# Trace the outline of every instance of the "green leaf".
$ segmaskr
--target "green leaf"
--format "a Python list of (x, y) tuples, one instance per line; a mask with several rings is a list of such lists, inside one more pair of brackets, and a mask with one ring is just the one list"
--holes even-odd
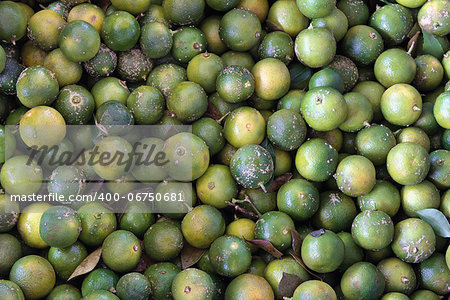
[(417, 213), (421, 219), (428, 223), (433, 229), (437, 235), (441, 236), (442, 237), (449, 238), (450, 236), (450, 226), (449, 222), (445, 216), (442, 212), (436, 209), (422, 209), (424, 210), (417, 211)]
[(429, 54), (435, 57), (440, 60), (444, 54), (444, 50), (441, 44), (438, 39), (434, 36), (428, 33), (424, 30), (422, 29), (423, 40), (423, 44), (422, 49), (423, 54)]
[(308, 85), (309, 79), (310, 79), (312, 75), (312, 71), (310, 68), (299, 63), (295, 64), (291, 64), (289, 69), (291, 81), (291, 88), (300, 89), (305, 89)]

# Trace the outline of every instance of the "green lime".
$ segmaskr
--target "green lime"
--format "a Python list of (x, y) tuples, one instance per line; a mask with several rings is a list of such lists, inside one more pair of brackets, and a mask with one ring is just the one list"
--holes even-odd
[(283, 273), (293, 274), (299, 277), (302, 281), (306, 281), (310, 279), (310, 276), (303, 267), (299, 264), (291, 257), (285, 257), (287, 258), (276, 259), (269, 262), (264, 272), (264, 277), (272, 287), (273, 290), (277, 296), (279, 296), (278, 291), (279, 284), (283, 277)]
[(79, 238), (81, 242), (88, 246), (97, 246), (101, 245), (106, 237), (115, 230), (117, 225), (117, 221), (115, 216), (112, 211), (108, 209), (101, 204), (96, 202), (92, 203), (87, 203), (80, 207), (78, 211), (78, 214), (81, 220), (81, 226), (82, 230), (80, 234)]
[(33, 66), (24, 70), (20, 75), (17, 81), (17, 95), (21, 103), (26, 106), (31, 108), (42, 105), (49, 105), (58, 97), (59, 87), (57, 79), (54, 73), (45, 67), (37, 66)]
[(353, 265), (346, 270), (341, 279), (340, 286), (344, 296), (348, 299), (379, 299), (383, 294), (385, 286), (385, 282), (383, 274), (372, 264), (367, 262), (360, 262)]
[(43, 66), (53, 72), (55, 75), (60, 87), (68, 85), (77, 83), (81, 78), (83, 70), (81, 65), (79, 63), (73, 62), (66, 58), (66, 56), (62, 53), (61, 49), (55, 49), (47, 55), (43, 63)]
[(370, 102), (367, 97), (360, 93), (354, 92), (350, 92), (346, 94), (345, 93), (344, 98), (347, 104), (348, 112), (347, 117), (343, 123), (339, 127), (342, 131), (347, 132), (355, 132), (360, 130), (365, 126), (369, 125), (372, 120), (373, 116), (373, 111), (372, 106)]
[(225, 221), (220, 211), (213, 207), (208, 205), (201, 205), (196, 207), (184, 217), (181, 226), (183, 235), (187, 242), (191, 245), (198, 248), (208, 248), (214, 240), (223, 234), (225, 230)]
[(355, 263), (363, 261), (364, 257), (364, 253), (362, 249), (356, 244), (351, 234), (347, 232), (340, 232), (337, 234), (344, 244), (344, 255), (345, 253), (344, 259), (340, 266), (339, 265), (339, 270), (345, 271), (347, 269)]
[(11, 1), (3, 1), (0, 4), (0, 18), (2, 21), (0, 24), (0, 40), (8, 42), (14, 43), (19, 40), (25, 35), (27, 26), (27, 16), (24, 9), (16, 3)]
[(260, 217), (256, 223), (255, 230), (255, 239), (259, 239), (266, 240), (272, 243), (278, 250), (283, 251), (287, 249), (291, 246), (292, 239), (291, 234), (291, 230), (295, 229), (294, 223), (290, 216), (283, 212), (277, 211), (271, 211), (266, 213), (265, 213)]
[[(300, 32), (296, 39), (294, 48), (296, 55), (300, 62), (309, 67), (314, 68), (318, 68), (329, 64), (333, 59), (336, 53), (336, 41), (332, 33), (328, 30), (324, 28), (312, 28), (310, 29), (306, 29)], [(323, 45), (320, 49), (316, 48), (318, 44)]]
[(190, 60), (187, 69), (187, 75), (189, 80), (200, 84), (207, 93), (211, 93), (216, 91), (216, 80), (219, 75), (224, 68), (224, 64), (222, 60), (218, 55), (212, 53), (204, 52), (206, 53), (199, 54)]
[(0, 296), (2, 299), (13, 300), (25, 300), (25, 297), (20, 287), (15, 283), (11, 281), (2, 279), (1, 281), (0, 279)]
[(249, 267), (251, 263), (251, 252), (245, 241), (239, 237), (231, 235), (225, 235), (218, 238), (211, 244), (209, 251), (209, 256), (212, 264), (217, 273), (223, 276), (234, 277), (244, 273)]
[(129, 154), (133, 152), (133, 148), (130, 143), (123, 138), (116, 136), (108, 136), (99, 141), (96, 145), (97, 151), (93, 157), (93, 161), (97, 161), (100, 159), (99, 156), (106, 152), (110, 153), (112, 158), (116, 155), (122, 155), (128, 158), (125, 161), (120, 160), (114, 160), (107, 164), (102, 164), (98, 163), (93, 165), (93, 168), (97, 175), (106, 180), (114, 180), (119, 178), (123, 175), (130, 170), (132, 162), (129, 158)]
[(385, 291), (388, 292), (397, 292), (409, 295), (416, 289), (416, 285), (417, 281), (415, 272), (411, 265), (397, 258), (391, 257), (392, 258), (387, 258), (379, 262), (377, 266), (378, 269), (384, 276), (386, 284)]
[(277, 206), (279, 210), (289, 215), (293, 220), (300, 221), (305, 221), (312, 217), (315, 214), (319, 207), (319, 192), (313, 184), (303, 179), (292, 179), (281, 186), (277, 193)]
[(134, 272), (126, 274), (120, 278), (116, 286), (117, 295), (122, 299), (126, 299), (129, 298), (133, 299), (142, 300), (148, 299), (150, 295), (151, 291), (151, 285), (147, 277), (139, 273)]
[(113, 77), (106, 77), (96, 82), (94, 86), (92, 87), (91, 92), (95, 100), (96, 108), (100, 107), (103, 103), (111, 100), (115, 100), (125, 104), (127, 103), (127, 99), (130, 94), (130, 92), (127, 86), (125, 81), (122, 81), (117, 78)]
[(450, 153), (448, 150), (440, 149), (430, 153), (430, 170), (428, 174), (428, 179), (432, 181), (437, 188), (444, 189), (449, 188), (450, 184), (448, 175), (450, 166), (449, 162), (450, 160)]
[(364, 195), (358, 196), (357, 202), (359, 207), (361, 211), (372, 210), (377, 210), (382, 211), (392, 217), (397, 213), (400, 207), (401, 201), (400, 192), (391, 182), (379, 180), (370, 192)]
[(391, 245), (393, 251), (397, 257), (406, 262), (411, 263), (418, 263), (425, 260), (432, 255), (435, 249), (436, 239), (435, 234), (431, 226), (423, 220), (416, 218), (409, 218), (397, 223), (395, 227), (394, 239)]
[(131, 50), (121, 52), (119, 55), (117, 67), (117, 71), (120, 76), (120, 78), (128, 82), (134, 82), (132, 83), (141, 82), (145, 82), (149, 73), (152, 70), (153, 66), (151, 59), (147, 56), (139, 49), (129, 49)]
[(314, 138), (307, 141), (300, 146), (295, 157), (295, 165), (298, 172), (306, 179), (321, 182), (328, 180), (333, 174), (338, 164), (338, 155), (337, 151), (324, 140), (318, 138)]
[(81, 221), (75, 210), (72, 209), (66, 206), (53, 206), (44, 212), (40, 220), (40, 224), (39, 233), (44, 242), (53, 247), (64, 248), (73, 245), (77, 240), (81, 230)]
[(107, 236), (103, 243), (102, 250), (102, 258), (105, 264), (113, 270), (119, 272), (124, 272), (132, 270), (138, 264), (141, 257), (141, 253), (142, 251), (140, 242), (134, 234), (128, 231), (122, 230), (117, 230)]
[(440, 204), (440, 197), (439, 192), (435, 185), (425, 179), (424, 181), (418, 184), (412, 185), (403, 186), (401, 190), (401, 201), (403, 210), (408, 217), (418, 217), (417, 211), (424, 209), (433, 208), (438, 209)]
[(424, 288), (428, 289), (439, 295), (444, 295), (448, 293), (450, 273), (450, 271), (446, 263), (445, 256), (440, 253), (434, 253), (434, 254), (419, 264), (419, 278), (420, 286)]
[(81, 299), (81, 294), (79, 290), (79, 289), (72, 285), (68, 284), (62, 284), (55, 287), (46, 298), (48, 300), (77, 300)]
[(141, 32), (139, 24), (133, 16), (129, 13), (125, 11), (116, 11), (105, 18), (102, 29), (101, 36), (105, 44), (111, 49), (115, 51), (125, 51), (129, 50), (138, 42), (139, 38)]
[(448, 91), (443, 93), (437, 97), (433, 108), (433, 113), (435, 117), (438, 124), (442, 127), (446, 129), (450, 129), (450, 112), (449, 114), (450, 106), (450, 91)]
[(375, 11), (372, 15), (370, 19), (370, 25), (380, 33), (384, 40), (388, 45), (394, 45), (401, 44), (406, 38), (413, 25), (413, 18), (410, 11), (402, 5), (396, 4), (392, 4), (390, 5), (386, 5)]
[(268, 282), (262, 277), (257, 275), (247, 273), (239, 276), (232, 280), (228, 285), (225, 292), (225, 300), (261, 299), (274, 299), (274, 294), (272, 289)]
[(204, 34), (198, 29), (194, 27), (184, 26), (173, 32), (173, 46), (171, 50), (171, 54), (174, 59), (182, 63), (187, 63), (196, 56), (202, 52), (206, 51), (207, 44)]
[(175, 180), (184, 181), (189, 181), (197, 179), (205, 173), (209, 165), (210, 157), (208, 147), (202, 139), (193, 134), (185, 132), (181, 132), (167, 139), (163, 148), (169, 162), (166, 166), (169, 176)]
[(103, 24), (105, 17), (105, 12), (101, 8), (94, 4), (88, 3), (83, 3), (75, 6), (69, 11), (67, 17), (67, 21), (70, 22), (77, 20), (81, 20), (85, 21), (89, 23), (96, 28), (100, 35)]
[(181, 231), (179, 227), (169, 222), (158, 222), (150, 226), (150, 227), (145, 234), (144, 239), (144, 247), (147, 254), (151, 258), (157, 261), (168, 261), (178, 256), (183, 247), (183, 236)]
[(425, 149), (419, 144), (408, 142), (401, 143), (391, 149), (387, 157), (386, 165), (390, 176), (398, 183), (405, 185), (417, 184), (423, 181), (426, 177), (430, 168), (430, 161), (429, 156)]
[(300, 32), (308, 27), (309, 20), (300, 11), (298, 7), (295, 2), (288, 0), (289, 1), (284, 0), (280, 1), (277, 1), (271, 5), (268, 13), (266, 22), (268, 26), (272, 29), (277, 30), (281, 30), (287, 33), (293, 38)]
[(306, 137), (306, 125), (301, 115), (294, 111), (287, 109), (283, 109), (277, 111), (270, 116), (267, 122), (267, 137), (274, 145), (282, 150), (289, 151), (297, 149), (304, 141)]
[[(236, 236), (243, 239), (248, 240), (253, 240), (254, 238), (254, 230), (256, 223), (253, 221), (249, 219), (244, 218), (240, 218), (228, 224), (227, 228), (226, 229), (226, 234)], [(258, 249), (256, 246), (249, 244), (246, 245), (250, 248), (250, 252), (254, 252)]]
[(357, 213), (356, 207), (352, 198), (340, 192), (330, 191), (326, 191), (319, 194), (320, 205), (316, 213), (311, 219), (313, 224), (316, 228), (324, 228), (332, 231), (336, 233), (345, 230), (349, 230), (354, 219)]
[(369, 159), (376, 166), (384, 164), (386, 161), (387, 156), (389, 152), (396, 144), (396, 140), (394, 135), (390, 129), (382, 125), (373, 125), (363, 129), (357, 133), (355, 143), (356, 148), (359, 153)]
[(43, 172), (41, 167), (33, 160), (29, 161), (29, 156), (15, 156), (15, 157), (8, 159), (3, 165), (1, 169), (1, 184), (3, 188), (8, 194), (25, 195), (36, 193), (41, 188), (43, 177)]
[(233, 110), (230, 115), (226, 118), (224, 126), (224, 136), (231, 145), (238, 148), (248, 144), (259, 144), (263, 141), (265, 134), (265, 120), (259, 111), (250, 107), (245, 106)]
[(351, 230), (352, 236), (358, 245), (365, 249), (372, 250), (379, 250), (386, 247), (391, 243), (394, 236), (394, 225), (389, 215), (382, 211), (377, 211), (365, 210), (357, 215), (353, 221)]
[(188, 2), (183, 1), (185, 0), (168, 0), (163, 2), (163, 7), (164, 13), (171, 23), (175, 25), (187, 25), (194, 24), (199, 22), (203, 16), (204, 11), (205, 7), (205, 0), (195, 0)]
[(90, 92), (85, 88), (79, 85), (69, 85), (62, 88), (54, 104), (54, 106), (61, 114), (64, 118), (67, 124), (72, 125), (76, 125), (87, 124), (91, 120), (95, 107), (95, 103), (94, 98)]
[(346, 120), (348, 112), (348, 107), (344, 98), (341, 93), (334, 89), (329, 87), (319, 87), (308, 91), (304, 96), (301, 105), (301, 112), (307, 124), (314, 129), (320, 131), (325, 131), (332, 130), (338, 127)]
[(204, 204), (208, 204), (220, 209), (227, 207), (227, 201), (230, 201), (237, 195), (238, 189), (236, 184), (232, 177), (230, 170), (227, 166), (217, 164), (209, 166), (205, 173), (196, 181), (196, 191), (199, 198)]
[(335, 7), (330, 14), (321, 18), (313, 19), (311, 23), (314, 27), (325, 28), (332, 32), (336, 41), (339, 42), (345, 35), (348, 29), (348, 20), (346, 16), (342, 11)]
[(102, 268), (98, 268), (89, 273), (84, 279), (81, 286), (81, 291), (83, 296), (90, 294), (95, 291), (101, 290), (108, 291), (114, 291), (119, 278), (114, 272), (108, 269)]
[(28, 255), (16, 261), (11, 270), (9, 278), (21, 288), (27, 300), (28, 299), (39, 299), (48, 295), (55, 285), (56, 277), (53, 267), (45, 258), (35, 255)]
[(311, 280), (304, 282), (297, 287), (294, 292), (292, 300), (299, 300), (307, 298), (311, 298), (319, 300), (337, 300), (336, 292), (333, 289), (333, 288), (326, 283), (322, 281), (316, 280)]
[(180, 83), (175, 87), (171, 96), (167, 100), (167, 108), (175, 114), (176, 118), (183, 122), (192, 122), (198, 119), (206, 112), (208, 104), (207, 97), (206, 93), (200, 85), (194, 82), (186, 81)]
[(236, 182), (245, 188), (257, 188), (262, 186), (269, 182), (273, 176), (274, 168), (274, 163), (271, 155), (266, 149), (258, 145), (249, 144), (238, 149), (230, 161), (230, 165), (231, 173)]
[(356, 197), (369, 193), (375, 185), (375, 168), (371, 161), (363, 156), (357, 155), (352, 155), (343, 159), (338, 165), (336, 171), (336, 181), (340, 190), (345, 194), (349, 196)]
[(362, 81), (355, 86), (352, 91), (360, 93), (367, 97), (370, 102), (372, 106), (373, 112), (373, 121), (379, 121), (382, 117), (380, 106), (381, 98), (385, 90), (383, 86), (377, 82), (373, 81)]
[(392, 86), (383, 93), (380, 104), (381, 111), (385, 119), (390, 123), (394, 125), (407, 126), (417, 121), (420, 116), (422, 109), (422, 98), (419, 92), (412, 86), (408, 84), (400, 83)]
[(0, 234), (0, 275), (4, 275), (8, 274), (11, 268), (16, 261), (22, 257), (22, 248), (21, 244), (17, 238), (12, 235), (4, 233), (6, 234)]
[(205, 272), (198, 269), (192, 268), (188, 268), (178, 273), (173, 280), (172, 285), (172, 295), (174, 300), (188, 300), (192, 299), (203, 300), (211, 299), (214, 291), (214, 284), (209, 274)]
[(313, 89), (317, 87), (330, 87), (335, 89), (342, 93), (344, 92), (344, 82), (340, 74), (337, 72), (331, 69), (326, 68), (319, 71), (314, 74), (311, 78), (309, 82), (309, 90)]
[(142, 238), (149, 227), (155, 222), (155, 218), (154, 214), (150, 213), (146, 203), (140, 202), (136, 202), (128, 204), (128, 205), (125, 211), (120, 220), (120, 229), (129, 231), (136, 235), (138, 238), (142, 239)]
[(248, 51), (259, 42), (262, 30), (260, 21), (255, 13), (249, 10), (240, 8), (236, 8), (226, 13), (222, 18), (220, 24), (219, 35), (226, 46), (232, 50), (237, 51)]
[(340, 238), (332, 231), (321, 229), (322, 230), (313, 232), (306, 236), (301, 247), (301, 257), (306, 266), (310, 269), (316, 272), (323, 273), (331, 272), (337, 269), (344, 259), (344, 244)]
[(440, 85), (444, 76), (444, 69), (442, 65), (437, 58), (431, 55), (421, 55), (416, 58), (415, 62), (417, 66), (417, 69), (413, 83), (420, 91), (426, 92), (434, 90)]
[(59, 40), (59, 46), (63, 54), (70, 60), (74, 62), (78, 62), (87, 61), (95, 57), (100, 48), (100, 36), (97, 30), (91, 24), (81, 20), (77, 20), (71, 22), (65, 26), (60, 35)]
[(28, 25), (28, 31), (27, 35), (32, 42), (41, 49), (45, 51), (49, 51), (54, 49), (58, 47), (59, 38), (62, 31), (66, 24), (64, 18), (54, 11), (49, 9), (45, 9), (35, 13), (30, 19)]
[(337, 2), (337, 8), (341, 10), (347, 17), (348, 21), (349, 28), (356, 25), (360, 25), (367, 24), (369, 17), (369, 8), (365, 2), (361, 0), (341, 0)]
[(443, 0), (438, 0), (433, 3), (427, 2), (421, 7), (417, 16), (420, 27), (428, 33), (433, 35), (440, 36), (444, 36), (450, 33), (450, 22), (448, 16), (446, 12), (450, 11), (450, 2)]
[(170, 299), (171, 295), (171, 289), (173, 280), (177, 274), (182, 270), (172, 263), (167, 262), (151, 264), (147, 269), (144, 274), (148, 279), (150, 283), (150, 289), (152, 297), (156, 300), (163, 300)]
[(48, 254), (48, 260), (52, 265), (58, 277), (63, 280), (67, 280), (72, 274), (81, 262), (87, 257), (88, 253), (86, 247), (80, 242), (76, 242), (68, 247), (62, 248), (50, 247)]
[(211, 16), (206, 18), (205, 18), (201, 24), (200, 29), (204, 33), (207, 44), (207, 50), (212, 53), (219, 55), (223, 53), (228, 49), (221, 39), (219, 33), (221, 17), (219, 16)]
[(396, 84), (403, 83), (408, 84), (412, 82), (416, 74), (416, 70), (417, 68), (416, 63), (412, 57), (407, 53), (400, 49), (390, 49), (383, 52), (377, 59), (374, 66), (374, 71), (376, 79), (384, 86), (388, 88)]
[(117, 64), (117, 56), (115, 52), (108, 48), (105, 44), (101, 43), (99, 50), (95, 56), (91, 59), (87, 61), (83, 62), (83, 66), (87, 73), (91, 76), (95, 78), (106, 77), (110, 76), (116, 68)]
[(349, 29), (341, 42), (344, 55), (353, 60), (356, 64), (368, 65), (375, 61), (379, 55), (383, 52), (384, 46), (383, 40), (381, 35), (373, 28), (366, 25), (356, 25)]
[(311, 19), (324, 17), (330, 14), (334, 8), (337, 1), (333, 0), (320, 1), (314, 0), (298, 0), (296, 1), (298, 6), (298, 7), (302, 13), (302, 14)]

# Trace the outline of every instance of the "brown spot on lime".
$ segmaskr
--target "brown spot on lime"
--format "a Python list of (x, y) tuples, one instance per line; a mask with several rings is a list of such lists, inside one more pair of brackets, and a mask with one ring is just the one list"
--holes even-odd
[(247, 130), (251, 130), (252, 124), (251, 123), (247, 123), (246, 126)]
[(208, 189), (212, 190), (213, 189), (215, 188), (215, 183), (213, 182), (209, 182), (208, 185)]
[(186, 286), (184, 290), (185, 295), (186, 294), (190, 293), (191, 290), (190, 286)]
[(134, 245), (133, 248), (134, 251), (138, 251), (139, 248), (138, 245)]
[(81, 102), (81, 98), (78, 96), (74, 96), (72, 99), (72, 103), (75, 104), (79, 104)]

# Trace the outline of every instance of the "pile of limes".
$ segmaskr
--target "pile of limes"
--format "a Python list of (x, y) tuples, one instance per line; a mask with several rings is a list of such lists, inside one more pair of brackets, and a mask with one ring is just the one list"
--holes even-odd
[[(344, 299), (423, 300), (446, 299), (450, 293), (450, 177), (450, 0), (402, 0), (390, 1), (342, 0), (17, 0), (0, 2), (0, 258), (0, 299), (64, 299), (109, 300), (113, 299), (198, 300)], [(123, 165), (69, 164), (52, 168), (47, 155), (43, 161), (30, 160), (23, 150), (25, 146), (58, 146), (59, 151), (91, 150), (127, 154), (134, 153), (131, 130), (139, 125), (153, 125), (155, 135), (139, 141), (142, 149), (152, 146), (172, 159), (162, 168), (140, 164), (129, 170)], [(145, 201), (130, 202), (120, 214), (107, 203), (34, 203), (21, 210), (11, 194), (52, 193), (65, 196), (87, 194), (92, 178), (96, 192), (125, 196), (135, 194), (138, 184), (158, 194), (181, 194), (193, 204), (184, 211), (152, 212)], [(78, 125), (75, 135), (67, 125)], [(170, 130), (185, 125), (188, 130)], [(16, 128), (16, 137), (6, 128)]]

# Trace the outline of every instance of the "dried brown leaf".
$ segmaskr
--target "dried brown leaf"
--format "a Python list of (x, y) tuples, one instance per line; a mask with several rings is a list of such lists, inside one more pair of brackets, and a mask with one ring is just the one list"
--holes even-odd
[(294, 274), (291, 274), (283, 272), (283, 275), (278, 285), (278, 294), (280, 298), (288, 297), (292, 297), (295, 290), (303, 281), (300, 277)]
[(267, 190), (267, 192), (273, 192), (277, 190), (284, 184), (289, 181), (292, 177), (293, 176), (292, 173), (286, 173), (284, 174), (279, 176), (275, 178), (274, 179)]
[(89, 255), (81, 262), (68, 279), (68, 281), (74, 278), (88, 273), (92, 271), (97, 265), (101, 257), (102, 251), (102, 247), (100, 247), (93, 252)]
[(264, 240), (245, 240), (248, 242), (266, 251), (271, 254), (275, 257), (277, 258), (281, 258), (283, 255), (284, 254), (277, 249), (275, 247), (270, 241)]
[(222, 115), (215, 105), (210, 101), (208, 101), (208, 106), (207, 110), (205, 114), (205, 116), (209, 117), (215, 120), (217, 120), (221, 119)]
[(206, 249), (199, 249), (192, 246), (187, 243), (185, 243), (180, 255), (181, 259), (182, 269), (186, 269), (195, 264), (199, 261), (202, 256), (206, 251)]

